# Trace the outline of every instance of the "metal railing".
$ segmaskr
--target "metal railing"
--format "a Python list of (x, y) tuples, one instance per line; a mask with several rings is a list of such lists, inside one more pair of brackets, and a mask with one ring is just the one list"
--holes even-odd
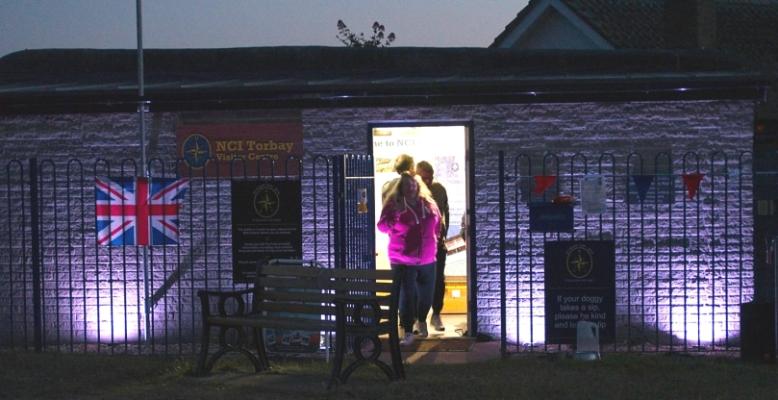
[[(545, 243), (562, 241), (605, 241), (614, 243), (615, 337), (603, 346), (603, 351), (735, 351), (739, 349), (739, 305), (752, 299), (754, 293), (753, 274), (753, 191), (750, 153), (728, 154), (717, 152), (704, 157), (692, 151), (674, 159), (669, 153), (660, 153), (646, 159), (640, 154), (547, 154), (540, 156), (521, 154), (512, 156), (499, 152), (500, 267), (501, 347), (504, 354), (527, 351), (558, 351), (569, 347), (569, 343), (557, 343), (546, 339), (546, 304), (545, 299), (546, 267)], [(530, 207), (535, 204), (550, 203), (560, 199), (573, 202), (574, 217), (571, 231), (541, 232), (531, 229)], [(595, 175), (604, 180), (603, 212), (587, 215), (582, 210), (581, 178)], [(556, 182), (542, 193), (534, 192), (534, 176), (554, 176)], [(689, 183), (683, 184), (694, 174), (703, 174), (699, 190), (691, 196)], [(642, 180), (642, 187), (635, 186)]]
[(225, 171), (216, 161), (205, 169), (196, 170), (183, 166), (179, 161), (149, 160), (149, 179), (185, 177), (190, 185), (177, 214), (178, 236), (176, 243), (162, 246), (99, 245), (97, 238), (95, 177), (136, 177), (141, 173), (135, 160), (99, 160), (89, 163), (78, 160), (14, 160), (6, 163), (0, 187), (0, 347), (65, 351), (92, 351), (155, 354), (196, 353), (201, 320), (196, 294), (199, 289), (238, 289), (246, 286), (233, 280), (231, 181), (287, 179), (302, 180), (303, 236), (303, 257), (331, 267), (335, 267), (335, 217), (334, 164), (340, 159), (327, 156), (312, 156), (303, 160), (259, 160), (248, 169), (246, 161), (234, 160)]

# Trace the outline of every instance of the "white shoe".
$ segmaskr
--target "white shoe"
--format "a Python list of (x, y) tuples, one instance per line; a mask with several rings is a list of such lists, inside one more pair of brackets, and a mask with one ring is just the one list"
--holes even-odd
[(425, 321), (419, 321), (417, 322), (418, 330), (418, 335), (423, 338), (424, 338), (428, 337), (428, 333), (427, 324)]
[(445, 328), (442, 322), (441, 318), (439, 314), (433, 314), (431, 318), (430, 323), (436, 331), (445, 331)]
[(412, 344), (414, 341), (414, 336), (412, 332), (407, 332), (406, 334), (405, 332), (403, 339), (400, 340), (400, 345), (404, 346), (408, 346)]

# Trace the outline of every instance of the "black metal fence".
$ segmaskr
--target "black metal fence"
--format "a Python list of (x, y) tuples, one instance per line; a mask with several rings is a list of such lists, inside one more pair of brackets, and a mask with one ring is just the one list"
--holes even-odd
[[(545, 290), (546, 274), (544, 247), (546, 243), (562, 241), (612, 241), (615, 246), (615, 317), (615, 337), (603, 345), (603, 351), (730, 351), (739, 349), (739, 305), (753, 298), (753, 211), (751, 153), (729, 154), (718, 152), (705, 156), (691, 152), (676, 158), (667, 152), (645, 156), (638, 154), (547, 154), (537, 157), (526, 154), (511, 156), (501, 152), (499, 156), (500, 194), (500, 263), (502, 346), (503, 352), (554, 351), (566, 348), (570, 344), (547, 339)], [(555, 199), (558, 203), (573, 202), (572, 230), (566, 232), (547, 232), (531, 227), (530, 212), (531, 205), (552, 203)], [(600, 212), (584, 213), (581, 189), (581, 179), (588, 176), (602, 179), (605, 191)], [(538, 188), (534, 176), (553, 176), (555, 180), (549, 189)], [(690, 192), (695, 174), (702, 179), (696, 194)]]
[(152, 182), (167, 178), (187, 178), (189, 188), (173, 218), (163, 221), (173, 223), (167, 229), (178, 231), (175, 243), (159, 246), (99, 244), (97, 229), (103, 227), (97, 217), (98, 192), (95, 188), (97, 177), (136, 177), (145, 175), (135, 160), (83, 162), (79, 160), (13, 160), (6, 164), (0, 194), (0, 346), (68, 351), (98, 351), (165, 354), (195, 353), (200, 329), (200, 311), (195, 292), (200, 289), (236, 289), (246, 285), (233, 280), (231, 183), (236, 181), (285, 179), (302, 181), (303, 258), (331, 267), (368, 268), (373, 261), (357, 255), (372, 245), (364, 230), (372, 226), (373, 205), (368, 203), (370, 220), (355, 218), (357, 194), (353, 192), (357, 187), (372, 191), (372, 159), (365, 156), (312, 156), (304, 160), (290, 159), (280, 163), (268, 158), (251, 163), (236, 159), (227, 166), (214, 161), (205, 168), (194, 170), (176, 161), (150, 160), (145, 176)]
[[(97, 244), (95, 177), (135, 177), (143, 174), (136, 161), (16, 160), (6, 163), (0, 193), (0, 346), (68, 351), (95, 351), (179, 354), (196, 352), (200, 325), (199, 306), (195, 300), (197, 290), (241, 288), (233, 278), (231, 181), (293, 179), (301, 180), (303, 220), (303, 258), (332, 267), (373, 268), (373, 204), (361, 205), (363, 191), (373, 193), (372, 160), (369, 156), (315, 157), (278, 163), (268, 159), (249, 163), (235, 160), (225, 168), (216, 163), (203, 170), (193, 170), (171, 161), (152, 160), (147, 166), (149, 179), (187, 177), (190, 187), (177, 214), (178, 236), (176, 244), (144, 247)], [(715, 153), (705, 157), (691, 152), (677, 158), (665, 153), (645, 156), (635, 153), (624, 155), (547, 154), (537, 158), (524, 154), (509, 158), (500, 152), (500, 265), (502, 341), (504, 351), (554, 351), (565, 346), (545, 340), (544, 243), (565, 240), (598, 240), (615, 242), (615, 339), (605, 346), (605, 351), (680, 351), (737, 350), (739, 345), (739, 305), (753, 298), (753, 197), (751, 155)], [(567, 197), (575, 198), (572, 233), (531, 232), (528, 205)], [(593, 214), (582, 213), (580, 179), (596, 173), (605, 181), (604, 212)], [(698, 172), (704, 175), (698, 194), (689, 198), (682, 176)], [(534, 194), (535, 176), (556, 176), (552, 186)], [(634, 176), (650, 177), (653, 184), (647, 191), (636, 186)], [(481, 223), (479, 229), (492, 230)]]

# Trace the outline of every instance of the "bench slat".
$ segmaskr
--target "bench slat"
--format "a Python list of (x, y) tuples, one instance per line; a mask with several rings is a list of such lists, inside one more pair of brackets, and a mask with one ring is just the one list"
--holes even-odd
[[(247, 327), (297, 330), (314, 331), (335, 331), (337, 323), (333, 320), (323, 320), (299, 318), (292, 318), (256, 315), (252, 315), (247, 317), (212, 317), (208, 319), (208, 323), (221, 326), (240, 326)], [(365, 327), (353, 326), (349, 328), (349, 333), (354, 334), (370, 333), (377, 329), (382, 332), (388, 332), (389, 326), (389, 321), (383, 321), (376, 327)]]
[(223, 317), (215, 316), (208, 318), (208, 323), (223, 326), (244, 326), (260, 328), (268, 328), (315, 331), (335, 331), (336, 324), (334, 320), (328, 320), (284, 317), (253, 315), (242, 317)]
[(259, 287), (273, 287), (295, 289), (293, 288), (307, 289), (338, 290), (366, 292), (389, 292), (391, 289), (391, 283), (377, 283), (373, 281), (332, 280), (312, 278), (290, 277), (260, 276), (255, 280), (255, 285)]
[(336, 298), (340, 298), (346, 300), (363, 301), (367, 298), (376, 300), (382, 305), (388, 305), (390, 297), (387, 293), (379, 293), (378, 297), (370, 296), (350, 295), (331, 292), (330, 293), (320, 292), (309, 292), (281, 290), (276, 290), (265, 288), (258, 291), (262, 297), (255, 302), (268, 301), (286, 301), (309, 302), (332, 303)]
[[(287, 314), (299, 314), (325, 316), (330, 316), (334, 318), (336, 311), (334, 306), (307, 304), (284, 302), (262, 302), (254, 307), (253, 312), (257, 313), (262, 311), (273, 312), (283, 312)], [(362, 317), (373, 317), (373, 308), (366, 307), (361, 310)], [(379, 318), (388, 318), (389, 315), (388, 310), (383, 309), (379, 311)], [(345, 310), (347, 316), (353, 316), (356, 311), (353, 307), (347, 307)]]
[(382, 280), (391, 281), (393, 278), (393, 271), (389, 270), (369, 270), (355, 269), (333, 268), (317, 268), (305, 266), (293, 265), (260, 265), (257, 269), (257, 273), (265, 275), (290, 276), (303, 277), (314, 277), (323, 276), (337, 278), (347, 278), (373, 280)]

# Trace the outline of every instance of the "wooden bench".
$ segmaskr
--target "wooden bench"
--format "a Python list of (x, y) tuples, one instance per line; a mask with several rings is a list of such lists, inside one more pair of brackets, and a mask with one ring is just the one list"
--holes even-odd
[[(198, 291), (202, 307), (202, 345), (196, 372), (203, 374), (209, 372), (220, 357), (231, 352), (241, 353), (249, 358), (258, 372), (269, 368), (263, 328), (335, 333), (335, 354), (328, 386), (346, 382), (355, 369), (364, 364), (375, 364), (392, 380), (405, 378), (399, 345), (397, 314), (399, 287), (392, 271), (375, 270), (330, 269), (309, 263), (273, 260), (266, 264), (258, 265), (253, 288), (239, 291)], [(379, 359), (383, 349), (379, 335), (388, 334), (391, 367)], [(213, 354), (209, 354), (211, 331), (218, 328), (220, 348)], [(343, 364), (347, 349), (347, 339), (355, 359), (344, 369)], [(230, 343), (228, 331), (235, 331), (237, 339)], [(250, 350), (249, 333), (253, 339), (256, 355)]]

